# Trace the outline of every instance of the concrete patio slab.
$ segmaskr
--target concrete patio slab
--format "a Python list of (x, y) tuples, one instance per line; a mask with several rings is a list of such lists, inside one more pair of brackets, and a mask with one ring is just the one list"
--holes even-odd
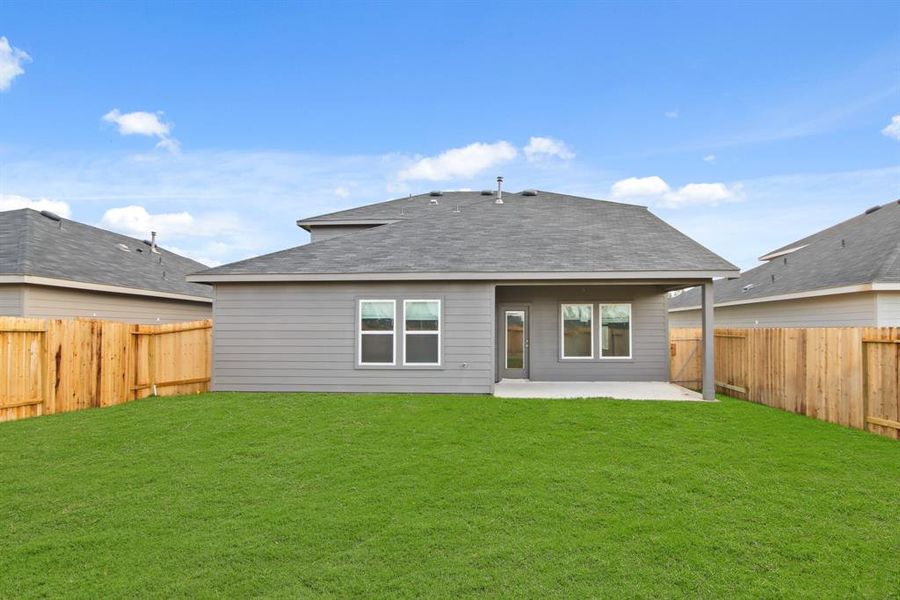
[(495, 385), (494, 396), (502, 398), (550, 398), (554, 399), (577, 398), (602, 398), (646, 400), (691, 401), (704, 401), (701, 394), (668, 382), (548, 382), (504, 379)]

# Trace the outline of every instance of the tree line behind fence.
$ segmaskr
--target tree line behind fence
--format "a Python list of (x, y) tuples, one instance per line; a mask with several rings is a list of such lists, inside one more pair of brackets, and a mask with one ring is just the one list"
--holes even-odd
[(210, 379), (211, 321), (156, 325), (143, 325), (97, 320), (58, 320), (0, 317), (0, 418), (0, 422), (29, 417), (118, 404), (153, 395), (163, 396), (208, 391)]
[[(895, 439), (900, 439), (900, 328), (757, 328), (751, 329), (715, 329), (715, 378), (718, 392), (830, 422), (867, 430)], [(673, 382), (699, 390), (702, 370), (701, 329), (688, 328), (670, 330), (670, 377)]]

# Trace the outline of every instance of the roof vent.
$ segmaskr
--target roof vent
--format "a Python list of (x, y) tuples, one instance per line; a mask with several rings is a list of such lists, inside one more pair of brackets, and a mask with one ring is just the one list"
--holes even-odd
[(480, 193), (480, 195), (485, 196), (492, 196), (494, 192), (491, 190), (482, 190)]
[(882, 206), (878, 205), (870, 208), (866, 210), (864, 214), (868, 215), (869, 214), (873, 213), (879, 210)]
[(436, 197), (432, 197), (429, 202), (429, 204), (434, 206), (438, 205), (438, 201)]
[(438, 190), (434, 190), (429, 193), (429, 196), (434, 197), (439, 197), (443, 196), (443, 192)]
[(504, 179), (501, 175), (496, 178), (497, 184), (497, 194), (495, 204), (499, 205), (503, 205), (502, 194), (502, 184)]
[(127, 245), (123, 243), (119, 243), (115, 246), (120, 250), (126, 252), (130, 252), (130, 250)]
[(744, 286), (743, 285), (742, 292), (744, 292), (745, 293), (751, 290), (751, 289), (756, 285), (752, 283)]
[(524, 190), (522, 193), (523, 196), (536, 196), (538, 195), (538, 191), (534, 189), (527, 189), (529, 190)]
[(43, 210), (39, 212), (43, 216), (47, 218), (57, 222), (61, 221), (61, 217), (55, 213), (52, 212), (47, 210)]

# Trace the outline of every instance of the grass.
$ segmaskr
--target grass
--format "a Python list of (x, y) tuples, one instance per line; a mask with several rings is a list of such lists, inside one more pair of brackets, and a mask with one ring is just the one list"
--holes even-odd
[(503, 400), (485, 397), (289, 394), (210, 394), (199, 396), (146, 400), (120, 406), (0, 424), (0, 597), (246, 596), (289, 597), (721, 597), (900, 597), (900, 443), (725, 397), (717, 404), (609, 401)]

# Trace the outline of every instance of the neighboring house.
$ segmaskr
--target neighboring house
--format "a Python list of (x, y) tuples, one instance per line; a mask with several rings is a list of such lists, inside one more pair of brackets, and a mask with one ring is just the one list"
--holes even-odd
[[(200, 272), (188, 280), (214, 284), (214, 388), (220, 390), (400, 391), (489, 393), (500, 378), (551, 381), (668, 381), (668, 337), (665, 292), (703, 283), (710, 292), (713, 277), (737, 276), (738, 268), (682, 234), (642, 207), (540, 191), (496, 195), (492, 192), (434, 192), (297, 221), (312, 233), (312, 243)], [(706, 396), (713, 394), (710, 375)], [(710, 335), (709, 370), (713, 362)]]
[[(742, 274), (740, 279), (717, 281), (715, 285), (715, 325), (721, 327), (831, 327), (854, 326), (900, 326), (900, 200), (869, 210), (844, 222), (770, 252), (759, 259), (764, 263)], [(670, 327), (698, 327), (700, 323), (700, 291), (688, 290), (669, 300)]]
[(205, 265), (136, 239), (59, 217), (51, 213), (25, 209), (0, 212), (0, 315), (54, 318), (83, 317), (143, 323), (175, 322), (210, 318), (212, 310), (212, 289), (206, 285), (186, 282), (185, 274), (202, 269)]

